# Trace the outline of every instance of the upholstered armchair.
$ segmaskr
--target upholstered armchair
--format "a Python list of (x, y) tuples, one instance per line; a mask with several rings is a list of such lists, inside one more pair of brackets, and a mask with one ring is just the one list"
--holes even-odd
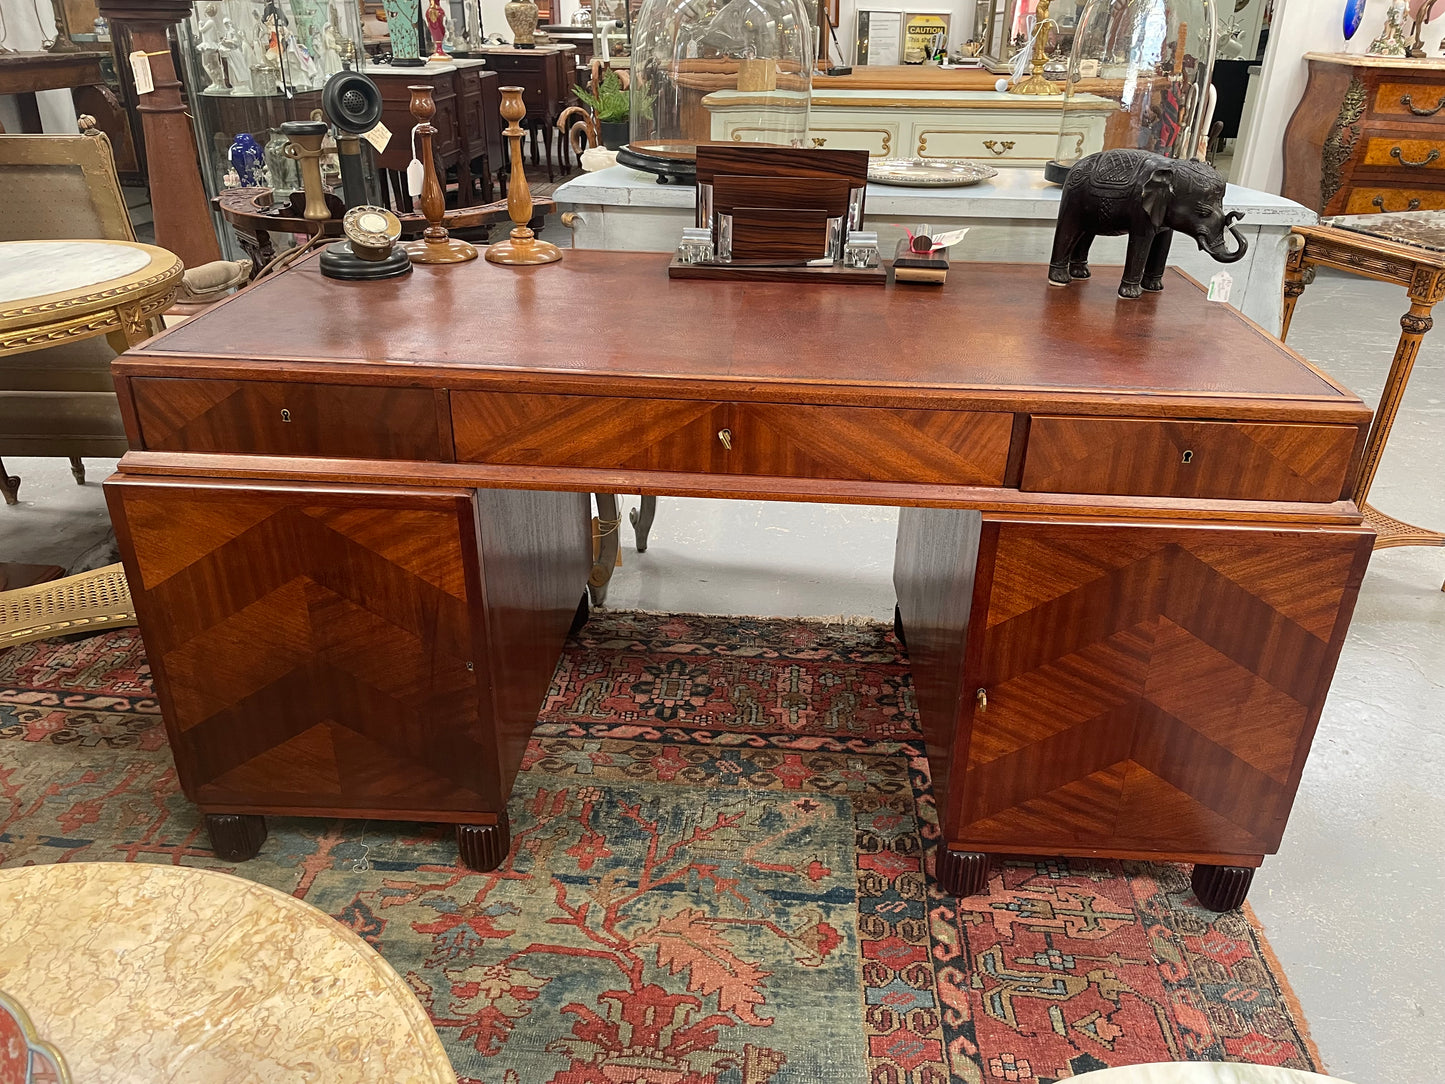
[[(115, 351), (103, 336), (0, 358), (0, 491), (8, 504), (16, 504), (19, 479), (10, 475), (3, 464), (3, 456), (59, 456), (68, 458), (78, 485), (85, 483), (84, 458), (122, 456), (127, 447), (110, 372)], [(83, 135), (0, 135), (0, 241), (66, 239), (136, 240), (107, 138), (93, 127)], [(248, 280), (250, 261), (222, 261), (186, 271), (180, 301), (205, 301), (220, 297)]]

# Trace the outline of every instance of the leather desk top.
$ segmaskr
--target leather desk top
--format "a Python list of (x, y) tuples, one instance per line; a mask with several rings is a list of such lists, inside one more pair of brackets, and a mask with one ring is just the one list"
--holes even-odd
[(1355, 423), (1369, 419), (1365, 405), (1227, 305), (1206, 302), (1197, 284), (1172, 268), (1164, 292), (1129, 302), (1116, 297), (1117, 271), (1105, 268), (1067, 288), (1049, 287), (1041, 265), (958, 263), (942, 288), (703, 282), (667, 279), (665, 255), (571, 250), (559, 265), (517, 270), (484, 263), (422, 267), (400, 281), (342, 282), (323, 278), (314, 259), (255, 286), (125, 356), (118, 371), (175, 375), (177, 361), (219, 375), (296, 379), (347, 372), (371, 381), (456, 387), (522, 382), (569, 390), (778, 399), (780, 385), (888, 405), (893, 400), (1016, 396), (1021, 410), (1081, 399), (1101, 414), (1140, 409), (1140, 400), (1158, 399), (1161, 413), (1191, 401), (1213, 415), (1275, 414)]

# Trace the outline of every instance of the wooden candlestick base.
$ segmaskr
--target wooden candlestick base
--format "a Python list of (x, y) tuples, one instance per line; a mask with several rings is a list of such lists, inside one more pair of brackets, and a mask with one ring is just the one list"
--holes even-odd
[(446, 237), (438, 241), (428, 240), (424, 235), (423, 238), (401, 244), (413, 264), (452, 264), (470, 261), (478, 258), (478, 250), (468, 242), (456, 238)]
[(414, 264), (456, 264), (476, 259), (479, 253), (474, 246), (462, 240), (452, 238), (442, 224), (445, 212), (444, 194), (436, 171), (432, 141), (437, 129), (429, 123), (435, 111), (431, 85), (410, 85), (412, 116), (419, 122), (416, 130), (420, 145), (418, 153), (423, 166), (423, 183), (418, 207), (429, 223), (419, 240), (408, 242), (401, 246)]
[(508, 240), (487, 246), (485, 257), (489, 262), (512, 266), (538, 265), (559, 261), (562, 257), (562, 252), (556, 245), (544, 240), (537, 239), (530, 228), (523, 226), (514, 226)]

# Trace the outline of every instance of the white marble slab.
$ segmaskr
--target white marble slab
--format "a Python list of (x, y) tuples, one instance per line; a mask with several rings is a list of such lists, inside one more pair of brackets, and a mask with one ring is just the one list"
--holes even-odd
[(73, 291), (102, 284), (140, 271), (150, 263), (151, 255), (147, 250), (122, 244), (75, 241), (25, 241), (0, 244), (0, 303), (10, 303), (54, 293)]
[[(956, 218), (1056, 219), (1061, 189), (1044, 181), (1041, 169), (1005, 168), (989, 181), (962, 188), (907, 188), (869, 184), (865, 203), (870, 214), (891, 214), (911, 219)], [(552, 197), (560, 203), (609, 207), (644, 207), (691, 208), (696, 204), (694, 187), (657, 184), (653, 176), (621, 165), (572, 179), (559, 187)], [(1302, 205), (1270, 193), (1229, 185), (1226, 190), (1225, 207), (1242, 212), (1251, 224), (1283, 226), (1316, 224), (1319, 216)]]

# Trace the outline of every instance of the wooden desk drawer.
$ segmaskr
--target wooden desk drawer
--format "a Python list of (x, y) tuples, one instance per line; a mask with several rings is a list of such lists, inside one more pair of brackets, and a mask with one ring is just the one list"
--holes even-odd
[(1020, 489), (1024, 491), (1312, 502), (1330, 502), (1341, 498), (1359, 431), (1356, 426), (1033, 416)]
[(1445, 124), (1445, 85), (1438, 83), (1382, 82), (1378, 86), (1372, 106), (1372, 112), (1377, 115), (1407, 119), (1409, 123), (1426, 123)]
[(967, 485), (1000, 485), (1004, 478), (1014, 417), (1009, 413), (890, 409), (758, 403), (734, 403), (730, 414), (731, 451), (727, 453), (727, 471), (734, 474)]
[(145, 449), (163, 451), (220, 452), (360, 458), (450, 460), (451, 450), (442, 438), (438, 421), (438, 392), (429, 389), (146, 377), (132, 379), (130, 383)]
[(644, 469), (687, 472), (957, 484), (1001, 485), (1012, 431), (1012, 415), (1005, 413), (886, 409), (779, 404), (477, 392), (453, 392), (452, 405), (457, 460), (495, 464)]
[(1415, 138), (1399, 135), (1377, 135), (1368, 139), (1360, 163), (1362, 168), (1380, 169), (1437, 170), (1445, 168), (1445, 138)]
[(491, 392), (458, 391), (451, 395), (457, 461), (512, 465), (617, 468), (708, 473), (722, 470), (721, 457), (726, 452), (716, 434), (727, 427), (727, 405), (703, 401)]
[(1445, 189), (1432, 189), (1378, 186), (1352, 187), (1343, 213), (1350, 214), (1364, 214), (1413, 210), (1436, 210), (1445, 209)]

